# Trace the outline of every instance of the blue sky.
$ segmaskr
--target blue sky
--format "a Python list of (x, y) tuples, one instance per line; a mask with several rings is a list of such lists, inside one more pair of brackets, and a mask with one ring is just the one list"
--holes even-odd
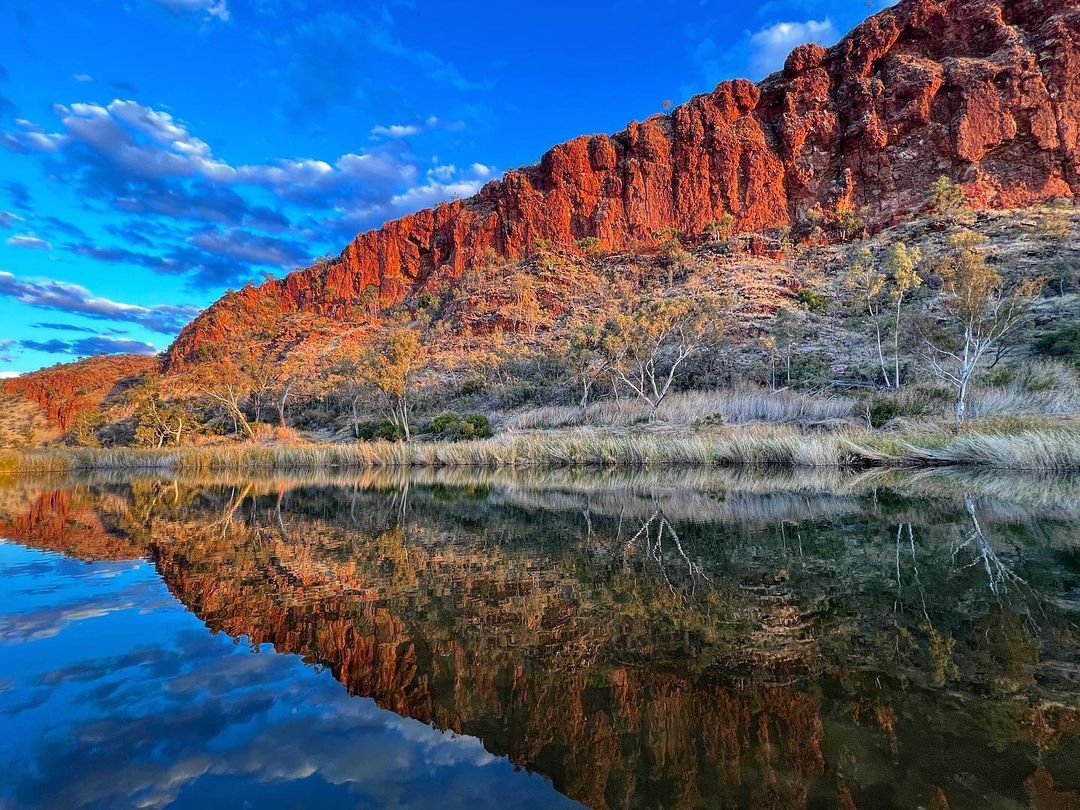
[(186, 321), (230, 287), (286, 272), (328, 252), (336, 253), (358, 232), (439, 200), (469, 195), (507, 169), (535, 162), (547, 147), (582, 133), (615, 131), (733, 76), (759, 77), (779, 67), (791, 46), (810, 40), (830, 44), (871, 11), (859, 0), (768, 0), (759, 4), (631, 0), (539, 4), (238, 0), (7, 0), (0, 13), (0, 376), (100, 352), (162, 350)]

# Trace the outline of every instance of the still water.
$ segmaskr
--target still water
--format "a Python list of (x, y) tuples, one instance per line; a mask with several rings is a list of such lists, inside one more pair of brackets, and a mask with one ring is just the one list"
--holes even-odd
[(667, 471), (652, 473), (432, 473), (191, 479), (147, 476), (0, 480), (0, 807), (427, 807), (1080, 808), (1080, 482), (1068, 478)]

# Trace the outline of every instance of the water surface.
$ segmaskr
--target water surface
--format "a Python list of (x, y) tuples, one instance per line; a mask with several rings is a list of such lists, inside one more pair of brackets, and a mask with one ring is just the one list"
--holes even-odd
[(1068, 478), (690, 472), (606, 473), (441, 473), (181, 479), (146, 476), (7, 480), (0, 489), (0, 652), (0, 807), (252, 806), (257, 807), (752, 807), (995, 808), (1080, 806), (1079, 486)]

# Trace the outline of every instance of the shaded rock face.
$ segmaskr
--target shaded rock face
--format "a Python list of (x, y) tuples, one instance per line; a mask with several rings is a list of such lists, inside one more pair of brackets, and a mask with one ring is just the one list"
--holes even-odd
[(7, 396), (20, 396), (37, 404), (51, 423), (66, 431), (80, 412), (96, 410), (108, 396), (133, 378), (158, 367), (160, 360), (150, 355), (96, 355), (88, 359), (44, 369), (4, 381), (0, 385), (0, 393)]
[(337, 259), (225, 297), (189, 324), (169, 351), (167, 366), (174, 369), (200, 357), (200, 348), (226, 342), (270, 320), (299, 312), (346, 319), (366, 294), (391, 307), (412, 294), (448, 281), (488, 255), (512, 260), (530, 254), (538, 239), (564, 245), (589, 236), (610, 248), (653, 242), (662, 228), (673, 227), (690, 236), (701, 234), (709, 222), (731, 214), (739, 231), (758, 231), (795, 224), (815, 205), (832, 212), (840, 202), (866, 208), (868, 221), (880, 225), (920, 206), (931, 183), (942, 173), (963, 184), (973, 205), (1016, 207), (1080, 191), (1080, 8), (1073, 0), (907, 0), (868, 19), (830, 50), (808, 44), (793, 50), (782, 71), (757, 84), (731, 80), (671, 111), (631, 125), (617, 135), (582, 136), (551, 149), (536, 166), (509, 172), (473, 197), (414, 213), (358, 236)]

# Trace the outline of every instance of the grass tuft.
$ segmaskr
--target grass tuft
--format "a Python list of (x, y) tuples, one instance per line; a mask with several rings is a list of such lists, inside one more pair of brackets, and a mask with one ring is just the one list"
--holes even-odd
[(0, 472), (72, 472), (84, 470), (151, 470), (188, 472), (397, 467), (640, 467), (665, 466), (776, 465), (799, 467), (967, 466), (998, 469), (1067, 471), (1080, 469), (1080, 431), (1074, 428), (1031, 429), (1005, 432), (930, 433), (907, 436), (852, 430), (806, 433), (791, 427), (755, 426), (696, 432), (657, 430), (631, 432), (581, 427), (553, 433), (506, 433), (491, 439), (446, 443), (431, 442), (391, 443), (386, 441), (292, 446), (270, 445), (225, 445), (164, 450), (74, 450), (0, 453)]
[[(675, 392), (666, 398), (656, 414), (656, 422), (672, 426), (690, 426), (712, 421), (721, 421), (726, 424), (747, 424), (757, 422), (777, 424), (815, 424), (844, 420), (852, 417), (856, 402), (853, 398), (841, 396), (824, 396), (789, 390), (772, 391), (748, 389)], [(575, 427), (584, 425), (581, 408), (574, 406), (542, 406), (507, 415), (506, 424), (510, 429), (523, 430)], [(648, 406), (640, 400), (625, 400), (619, 403), (606, 400), (589, 406), (589, 425), (604, 427), (625, 427), (644, 422), (648, 415)]]

